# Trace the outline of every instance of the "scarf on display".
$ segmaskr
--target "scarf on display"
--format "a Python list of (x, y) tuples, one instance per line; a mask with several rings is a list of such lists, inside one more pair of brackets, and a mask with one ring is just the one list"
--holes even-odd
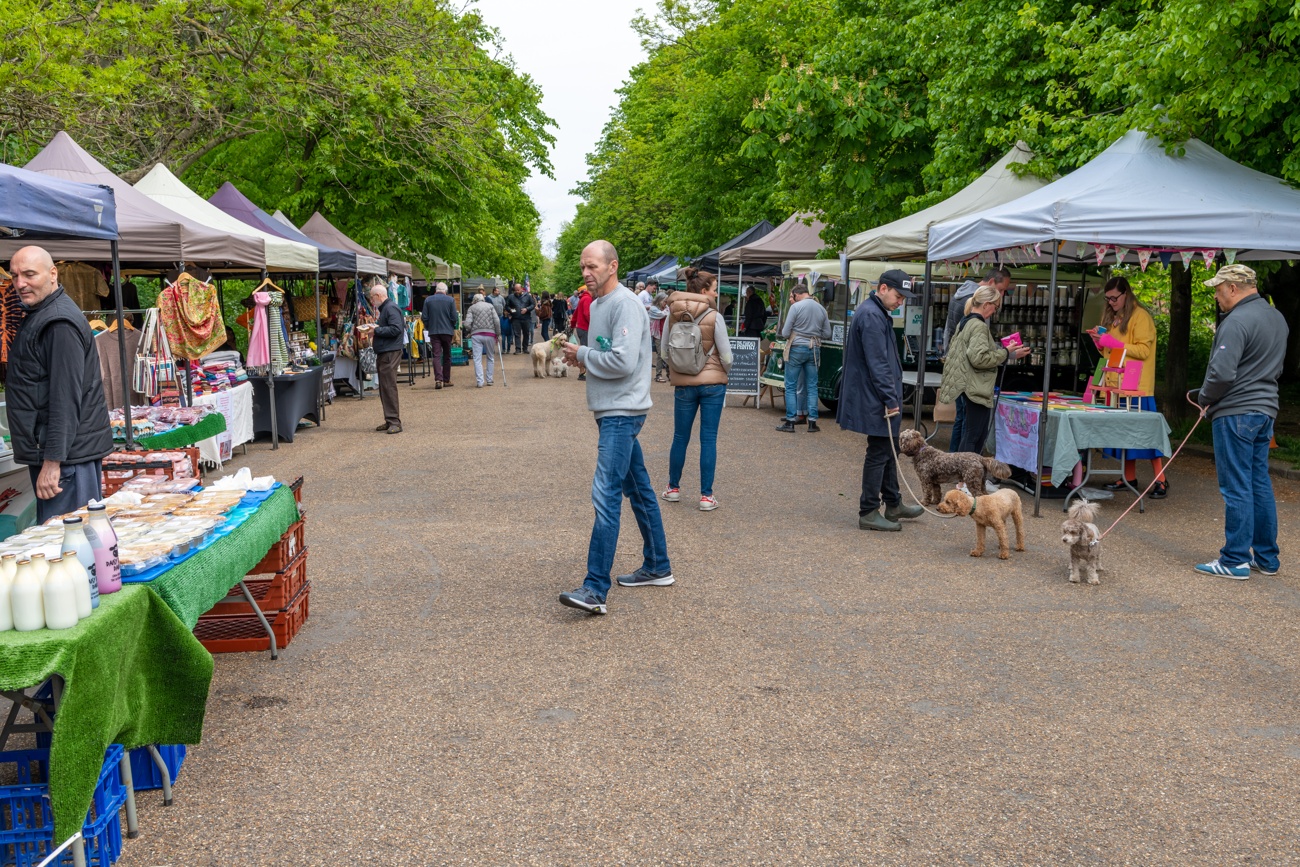
[(22, 307), (17, 291), (13, 288), (11, 276), (0, 267), (0, 363), (7, 363), (9, 350), (16, 338), (18, 330), (26, 314), (26, 310)]
[(270, 294), (262, 291), (255, 291), (252, 296), (255, 305), (247, 355), (247, 366), (257, 368), (265, 367), (269, 364), (267, 308), (271, 300)]
[(226, 342), (225, 329), (216, 289), (212, 284), (202, 282), (188, 273), (182, 273), (175, 282), (162, 291), (158, 299), (159, 315), (174, 356), (195, 361), (214, 351)]
[(278, 289), (268, 292), (270, 305), (268, 313), (269, 319), (268, 325), (271, 339), (271, 359), (274, 371), (279, 372), (289, 365), (289, 356), (285, 323), (283, 319), (283, 311), (284, 293)]

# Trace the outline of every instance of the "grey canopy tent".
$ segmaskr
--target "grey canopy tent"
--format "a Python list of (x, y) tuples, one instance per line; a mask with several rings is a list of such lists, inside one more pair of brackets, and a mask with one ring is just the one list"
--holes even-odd
[[(737, 284), (742, 283), (747, 267), (751, 277), (769, 276), (764, 273), (765, 266), (775, 266), (779, 273), (781, 264), (786, 261), (813, 259), (826, 245), (820, 236), (826, 225), (815, 219), (812, 214), (795, 213), (774, 229), (755, 241), (731, 247), (721, 252), (719, 259), (723, 266), (735, 265), (737, 269)], [(735, 326), (738, 333), (740, 329), (742, 305), (738, 302), (735, 306)]]
[(357, 257), (355, 253), (334, 248), (309, 237), (290, 224), (278, 221), (247, 198), (231, 182), (225, 182), (208, 201), (227, 214), (256, 229), (290, 240), (314, 246), (318, 252), (319, 265), (321, 273), (336, 273), (357, 274)]
[[(723, 265), (720, 259), (722, 253), (733, 248), (753, 243), (773, 231), (773, 225), (766, 220), (762, 220), (718, 247), (690, 260), (690, 266), (705, 271), (717, 274), (721, 283), (722, 276), (736, 277), (739, 269), (734, 265)], [(779, 277), (781, 273), (779, 262), (776, 266), (768, 265), (758, 266), (750, 272), (752, 277)]]
[[(929, 260), (967, 261), (986, 254), (1007, 260), (1051, 262), (1043, 407), (1040, 416), (1038, 464), (1041, 470), (1050, 383), (1057, 269), (1060, 262), (1148, 261), (1151, 255), (1193, 251), (1211, 259), (1220, 250), (1229, 250), (1236, 259), (1300, 258), (1300, 192), (1278, 179), (1238, 164), (1198, 140), (1189, 140), (1177, 155), (1168, 153), (1161, 141), (1141, 131), (1130, 131), (1091, 161), (1065, 177), (1013, 201), (973, 215), (934, 226), (930, 233)], [(1041, 496), (1041, 479), (1035, 490), (1035, 513)]]
[(677, 257), (666, 254), (660, 256), (651, 263), (641, 268), (628, 272), (626, 276), (626, 281), (633, 285), (638, 282), (649, 280), (654, 275), (670, 267), (676, 267)]
[[(361, 246), (335, 227), (320, 212), (315, 212), (312, 216), (300, 229), (303, 234), (325, 245), (336, 249), (350, 251), (358, 258), (356, 264), (358, 272), (362, 273), (382, 275), (388, 271), (388, 263), (384, 258)], [(281, 216), (277, 211), (277, 219)]]
[[(981, 211), (1011, 201), (1045, 186), (1048, 182), (1028, 174), (1017, 174), (1013, 167), (1029, 162), (1034, 156), (1025, 143), (1019, 142), (986, 171), (964, 188), (941, 202), (905, 217), (848, 237), (844, 253), (848, 260), (926, 262), (921, 301), (922, 315), (921, 334), (929, 334), (932, 292), (930, 263), (927, 257), (931, 226)], [(925, 388), (916, 388), (913, 411), (916, 420), (921, 417)], [(926, 354), (922, 351), (918, 356), (918, 382), (923, 382), (927, 364)]]

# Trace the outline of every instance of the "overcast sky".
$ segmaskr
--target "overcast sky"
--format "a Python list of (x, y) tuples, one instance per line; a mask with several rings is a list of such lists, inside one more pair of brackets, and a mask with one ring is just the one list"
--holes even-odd
[(638, 38), (629, 25), (639, 9), (654, 10), (654, 0), (572, 0), (562, 3), (550, 3), (539, 0), (474, 0), (487, 22), (502, 33), (506, 51), (513, 57), (517, 69), (531, 76), (543, 91), (543, 109), (556, 123), (552, 161), (555, 180), (535, 175), (526, 186), (542, 218), (541, 230), (543, 251), (550, 256), (561, 223), (572, 218), (578, 199), (567, 192), (586, 176), (585, 156), (593, 149), (616, 101), (615, 90), (626, 80), (631, 67), (645, 58)]

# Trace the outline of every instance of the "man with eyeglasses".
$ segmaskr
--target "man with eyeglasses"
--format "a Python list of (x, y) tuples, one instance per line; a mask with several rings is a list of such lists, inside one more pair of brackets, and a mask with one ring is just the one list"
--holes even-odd
[(1282, 374), (1289, 330), (1283, 315), (1258, 294), (1255, 271), (1243, 265), (1231, 265), (1220, 268), (1204, 285), (1215, 288), (1216, 303), (1224, 315), (1215, 332), (1211, 356), (1201, 389), (1191, 392), (1212, 422), (1216, 471), (1225, 506), (1225, 542), (1216, 561), (1195, 565), (1196, 572), (1239, 580), (1250, 579), (1252, 571), (1268, 576), (1276, 575), (1280, 567), (1276, 502), (1268, 470), (1268, 455), (1279, 404), (1278, 380)]

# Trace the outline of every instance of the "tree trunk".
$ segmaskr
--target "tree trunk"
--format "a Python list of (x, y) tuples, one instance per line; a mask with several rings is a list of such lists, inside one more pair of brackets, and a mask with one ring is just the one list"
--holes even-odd
[(1161, 401), (1164, 413), (1170, 421), (1184, 419), (1190, 416), (1192, 409), (1184, 397), (1188, 389), (1188, 368), (1190, 337), (1192, 292), (1191, 283), (1191, 271), (1175, 258), (1170, 264), (1171, 281), (1169, 334), (1165, 353), (1164, 378), (1164, 394)]

